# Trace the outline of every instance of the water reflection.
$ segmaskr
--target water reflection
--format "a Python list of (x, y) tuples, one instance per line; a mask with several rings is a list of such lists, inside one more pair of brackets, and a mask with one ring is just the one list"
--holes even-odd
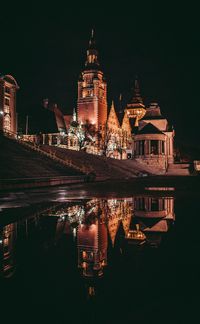
[(1, 260), (0, 262), (1, 272), (5, 278), (9, 278), (10, 277), (14, 274), (16, 266), (15, 255), (16, 231), (17, 233), (16, 228), (17, 224), (16, 223), (12, 223), (5, 226), (0, 230), (0, 248)]
[(88, 294), (91, 296), (95, 295), (95, 280), (103, 276), (106, 268), (109, 267), (109, 257), (117, 247), (121, 252), (131, 248), (134, 254), (135, 249), (158, 247), (161, 242), (163, 237), (168, 231), (175, 219), (174, 208), (174, 197), (149, 196), (142, 195), (130, 198), (104, 199), (95, 199), (80, 201), (67, 202), (36, 214), (18, 222), (6, 225), (0, 229), (1, 267), (1, 274), (4, 278), (8, 278), (14, 275), (17, 263), (17, 256), (16, 249), (18, 240), (24, 243), (33, 238), (41, 242), (42, 246), (50, 250), (52, 246), (56, 246), (63, 237), (71, 237), (77, 250), (77, 266), (80, 271), (80, 275), (86, 279)]

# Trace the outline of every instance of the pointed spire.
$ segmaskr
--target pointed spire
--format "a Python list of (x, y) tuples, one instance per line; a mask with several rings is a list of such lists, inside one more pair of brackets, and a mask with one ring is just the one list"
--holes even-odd
[(123, 113), (122, 104), (122, 95), (120, 92), (119, 99), (119, 113)]
[(94, 29), (92, 29), (91, 32), (91, 36), (89, 42), (89, 48), (95, 48), (95, 44), (94, 33)]
[(85, 65), (86, 67), (95, 68), (95, 69), (99, 67), (98, 56), (98, 52), (96, 48), (96, 44), (94, 36), (94, 29), (92, 29), (91, 34), (91, 36), (89, 42), (89, 46), (87, 52), (87, 59)]
[(143, 105), (143, 100), (141, 96), (140, 90), (139, 83), (137, 75), (135, 77), (134, 86), (133, 97), (131, 103), (142, 103)]
[(75, 107), (73, 110), (73, 121), (77, 121), (77, 117)]

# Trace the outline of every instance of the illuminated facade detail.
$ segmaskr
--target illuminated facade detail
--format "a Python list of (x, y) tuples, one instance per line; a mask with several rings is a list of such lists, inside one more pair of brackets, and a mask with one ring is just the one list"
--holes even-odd
[(93, 30), (89, 43), (89, 47), (87, 51), (87, 57), (84, 70), (81, 73), (78, 83), (78, 98), (77, 102), (78, 122), (81, 124), (89, 123), (96, 126), (97, 129), (100, 129), (104, 127), (107, 119), (107, 84), (106, 82), (98, 60), (98, 50), (97, 52)]
[(143, 196), (145, 197), (136, 197), (134, 201), (134, 209), (135, 213), (133, 214), (137, 217), (148, 218), (161, 218), (174, 220), (174, 199), (171, 197), (147, 197)]
[(17, 134), (17, 123), (16, 104), (16, 92), (19, 88), (19, 87), (15, 79), (10, 75), (6, 75), (4, 76), (0, 76), (0, 132), (3, 132), (15, 135)]
[(144, 116), (146, 112), (145, 105), (143, 104), (143, 100), (141, 96), (140, 91), (139, 82), (137, 78), (135, 80), (133, 97), (132, 98), (131, 100), (127, 105), (125, 109), (125, 114), (127, 114), (128, 118), (133, 118), (139, 120)]
[(152, 103), (147, 109), (144, 117), (139, 121), (139, 125), (138, 130), (134, 138), (134, 157), (139, 161), (145, 163), (154, 167), (158, 167), (165, 172), (170, 164), (172, 164), (174, 160), (173, 155), (173, 147), (174, 133), (173, 129), (169, 125), (167, 119), (161, 115), (160, 108), (157, 103)]

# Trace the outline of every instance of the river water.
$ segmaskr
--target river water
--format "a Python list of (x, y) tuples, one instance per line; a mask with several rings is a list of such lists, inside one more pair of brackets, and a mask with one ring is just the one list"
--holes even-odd
[(26, 195), (16, 194), (18, 199), (5, 199), (1, 200), (0, 239), (0, 263), (1, 319), (5, 318), (7, 323), (21, 322), (26, 323), (169, 323), (188, 323), (199, 322), (199, 305), (200, 241), (199, 231), (200, 217), (199, 201), (196, 196), (177, 196), (173, 189), (153, 191), (151, 187), (147, 192), (127, 196), (113, 193), (107, 196), (105, 192), (102, 197), (81, 197), (81, 195), (66, 198), (64, 190), (58, 192), (59, 199), (48, 199), (44, 202), (32, 199), (32, 203), (28, 204)]

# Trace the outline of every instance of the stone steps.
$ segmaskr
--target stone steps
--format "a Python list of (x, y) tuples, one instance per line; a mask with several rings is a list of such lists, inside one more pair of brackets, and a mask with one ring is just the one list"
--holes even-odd
[(178, 164), (170, 164), (167, 171), (167, 175), (187, 176), (190, 175), (190, 171), (189, 170), (190, 164), (187, 163), (183, 164), (185, 163), (182, 163)]
[(73, 169), (65, 166), (55, 161), (46, 156), (42, 155), (34, 150), (28, 146), (23, 145), (21, 142), (2, 136), (0, 136), (0, 143), (1, 147), (0, 154), (0, 179), (23, 178), (50, 177), (54, 176), (58, 176), (77, 175), (81, 173)]

